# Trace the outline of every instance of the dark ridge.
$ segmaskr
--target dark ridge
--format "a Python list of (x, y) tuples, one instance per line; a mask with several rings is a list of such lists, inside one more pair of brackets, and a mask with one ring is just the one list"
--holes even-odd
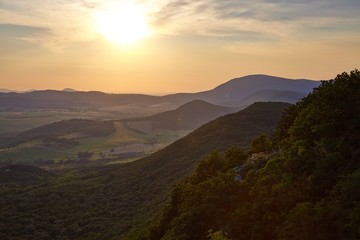
[(234, 108), (218, 106), (201, 100), (195, 100), (181, 106), (174, 110), (164, 112), (156, 114), (151, 116), (134, 119), (126, 120), (127, 122), (136, 121), (150, 121), (153, 129), (160, 129), (183, 130), (193, 130), (199, 127), (203, 124), (212, 120), (220, 116), (231, 113), (237, 110)]
[[(140, 94), (108, 94), (101, 92), (91, 91), (87, 92), (79, 91), (57, 91), (53, 90), (35, 91), (23, 93), (0, 93), (0, 108), (28, 108), (51, 109), (64, 109), (93, 108), (106, 107), (118, 105), (152, 106), (158, 104), (167, 104), (171, 107), (177, 107), (193, 100), (200, 99), (214, 104), (226, 106), (243, 106), (246, 104), (241, 100), (259, 91), (266, 89), (272, 90), (301, 92), (308, 93), (315, 87), (319, 86), (320, 82), (318, 81), (305, 80), (301, 79), (295, 80), (265, 75), (251, 75), (233, 79), (211, 90), (195, 93), (180, 93), (161, 96), (155, 96)], [(258, 101), (274, 101), (277, 99), (267, 99), (259, 97)]]

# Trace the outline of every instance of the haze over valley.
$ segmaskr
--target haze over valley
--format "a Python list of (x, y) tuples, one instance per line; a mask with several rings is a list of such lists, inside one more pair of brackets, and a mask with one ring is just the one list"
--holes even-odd
[(360, 71), (360, 0), (277, 1), (273, 0), (200, 0), (196, 1), (180, 0), (0, 0), (0, 239), (13, 240), (329, 240), (360, 240)]
[(0, 108), (2, 112), (0, 141), (1, 145), (0, 155), (3, 161), (10, 162), (71, 162), (82, 158), (77, 155), (82, 152), (91, 152), (91, 156), (86, 159), (90, 160), (118, 159), (127, 161), (153, 153), (217, 117), (238, 111), (256, 102), (262, 101), (285, 102), (294, 103), (321, 83), (317, 81), (303, 80), (294, 80), (264, 75), (251, 75), (231, 80), (211, 90), (195, 93), (182, 93), (160, 96), (156, 96), (140, 94), (108, 94), (100, 92), (60, 91), (49, 90), (20, 93), (0, 93)]

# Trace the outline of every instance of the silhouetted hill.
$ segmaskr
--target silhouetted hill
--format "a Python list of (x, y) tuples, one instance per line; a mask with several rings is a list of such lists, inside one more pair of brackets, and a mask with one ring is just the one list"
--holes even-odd
[(245, 101), (248, 96), (258, 92), (256, 101), (277, 101), (278, 97), (274, 96), (275, 99), (271, 98), (268, 93), (263, 96), (259, 95), (261, 90), (289, 91), (287, 94), (295, 93), (295, 97), (289, 97), (292, 101), (298, 97), (299, 92), (305, 95), (310, 92), (313, 88), (319, 86), (320, 82), (300, 79), (294, 80), (283, 78), (264, 75), (250, 75), (243, 77), (233, 79), (211, 90), (197, 93), (180, 93), (163, 96), (153, 96), (141, 94), (108, 94), (94, 91), (86, 92), (59, 91), (51, 90), (27, 92), (28, 93), (0, 93), (0, 108), (28, 108), (57, 109), (96, 108), (120, 105), (133, 106), (146, 106), (159, 105), (168, 106), (164, 109), (170, 109), (194, 100), (200, 99), (210, 103), (225, 106), (245, 106), (250, 103)]
[[(299, 92), (304, 93), (304, 97), (308, 93), (312, 91), (313, 88), (320, 85), (320, 81), (315, 81), (300, 79), (295, 80), (265, 75), (251, 75), (233, 79), (225, 83), (220, 85), (212, 90), (205, 92), (201, 93), (202, 97), (201, 99), (217, 104), (224, 105), (239, 106), (244, 104), (243, 100), (253, 94), (262, 90), (269, 90), (286, 91)], [(269, 95), (267, 94), (263, 97), (258, 93), (257, 101), (276, 101), (276, 99), (269, 98)]]
[(35, 91), (27, 93), (0, 93), (0, 107), (5, 108), (29, 108), (52, 109), (65, 109), (88, 108), (92, 108), (119, 105), (136, 104), (140, 105), (143, 104), (147, 105), (158, 101), (154, 101), (159, 97), (139, 94), (108, 94), (106, 93), (93, 91), (89, 92), (74, 92), (50, 90), (43, 91)]
[(151, 116), (139, 118), (134, 119), (126, 120), (127, 123), (132, 122), (139, 122), (148, 121), (152, 129), (160, 129), (183, 130), (193, 130), (199, 127), (203, 124), (208, 122), (220, 116), (228, 114), (236, 111), (236, 109), (234, 108), (218, 106), (201, 100), (195, 100), (181, 106), (177, 109), (156, 114)]
[(20, 92), (20, 91), (8, 89), (1, 88), (0, 91), (0, 93), (5, 93), (16, 92)]
[(77, 90), (70, 88), (65, 88), (61, 91), (68, 92), (77, 92)]
[[(254, 102), (263, 101), (273, 101), (282, 102), (295, 103), (302, 98), (304, 97), (309, 93), (305, 92), (290, 91), (284, 90), (276, 90), (264, 89), (256, 92), (242, 99), (241, 102), (246, 105)], [(230, 105), (235, 104), (236, 104), (236, 102), (234, 103), (229, 103)]]

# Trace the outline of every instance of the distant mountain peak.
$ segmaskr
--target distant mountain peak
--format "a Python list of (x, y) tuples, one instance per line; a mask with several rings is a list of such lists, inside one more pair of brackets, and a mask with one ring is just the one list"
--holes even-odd
[(0, 89), (0, 93), (7, 93), (16, 92), (20, 92), (20, 91), (8, 89), (2, 88)]
[(68, 92), (77, 92), (77, 90), (70, 88), (65, 88), (61, 91)]
[(192, 101), (191, 101), (180, 106), (178, 109), (193, 108), (197, 108), (202, 107), (206, 108), (211, 107), (222, 107), (217, 105), (216, 105), (203, 100), (197, 99)]
[[(261, 97), (259, 94), (261, 90), (266, 90), (287, 91), (288, 94), (293, 93), (304, 93), (304, 95), (312, 91), (313, 88), (319, 86), (321, 82), (312, 80), (300, 79), (290, 79), (279, 77), (261, 74), (256, 74), (254, 75), (250, 75), (233, 79), (218, 86), (212, 90), (204, 92), (204, 96), (205, 100), (218, 104), (226, 106), (234, 106), (244, 104), (249, 104), (244, 102), (242, 100), (255, 93), (258, 92), (258, 100), (263, 100), (264, 101), (273, 99), (267, 99), (268, 96)], [(272, 100), (280, 100), (276, 98)], [(293, 97), (296, 98), (297, 96)]]
[[(49, 90), (36, 91), (29, 93), (23, 93), (16, 95), (11, 93), (5, 94), (0, 92), (0, 107), (11, 108), (28, 108), (55, 109), (59, 108), (64, 109), (69, 108), (69, 109), (82, 107), (91, 108), (98, 108), (123, 105), (139, 106), (141, 107), (154, 105), (159, 106), (164, 104), (175, 108), (180, 106), (185, 103), (192, 105), (202, 105), (209, 108), (213, 104), (231, 107), (244, 107), (249, 105), (252, 98), (257, 101), (282, 101), (293, 102), (311, 92), (313, 88), (320, 86), (320, 81), (316, 81), (300, 79), (289, 79), (262, 74), (256, 74), (237, 78), (228, 81), (211, 90), (195, 93), (181, 93), (162, 96), (155, 96), (140, 94), (110, 94), (94, 91), (78, 91), (70, 88), (66, 88), (61, 91)], [(187, 105), (182, 107), (188, 107)]]
[(316, 82), (318, 81), (307, 79), (297, 79), (287, 78), (269, 75), (263, 74), (254, 74), (252, 75), (248, 75), (240, 77), (234, 78), (216, 87), (215, 89), (218, 88), (223, 87), (221, 86), (235, 83), (254, 82), (259, 83), (278, 82), (288, 82), (290, 79), (290, 82), (295, 81), (303, 82), (301, 81), (309, 82)]

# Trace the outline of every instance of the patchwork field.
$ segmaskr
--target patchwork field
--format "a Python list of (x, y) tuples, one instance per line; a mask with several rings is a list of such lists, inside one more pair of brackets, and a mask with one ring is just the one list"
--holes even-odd
[(160, 112), (168, 108), (155, 106), (148, 108), (133, 106), (115, 106), (111, 107), (96, 109), (77, 109), (36, 109), (32, 110), (26, 109), (0, 109), (0, 133), (13, 132), (17, 132), (26, 130), (37, 127), (54, 122), (69, 119), (81, 118), (86, 119), (108, 120), (134, 117), (145, 116)]
[[(105, 136), (97, 136), (96, 134), (91, 136), (81, 132), (68, 132), (69, 125), (63, 124), (58, 126), (56, 130), (59, 136), (55, 135), (47, 138), (34, 137), (27, 140), (23, 141), (22, 137), (17, 137), (14, 144), (0, 148), (0, 163), (20, 163), (36, 163), (34, 164), (53, 162), (57, 163), (62, 162), (72, 162), (80, 160), (85, 160), (81, 156), (82, 152), (91, 154), (85, 157), (86, 161), (104, 160), (118, 162), (132, 161), (155, 152), (189, 133), (189, 131), (153, 130), (142, 133), (135, 129), (129, 128), (123, 121), (113, 121), (114, 132)], [(45, 115), (45, 113), (30, 114), (22, 113), (23, 117), (18, 119), (28, 121), (24, 119), (35, 117), (34, 124), (39, 123), (36, 119), (42, 118), (39, 116), (44, 116), (43, 121), (49, 120), (51, 114)], [(14, 127), (21, 123), (20, 121), (13, 125)], [(30, 127), (31, 123), (24, 127)], [(61, 142), (65, 140), (65, 145)], [(49, 127), (49, 131), (53, 130)], [(64, 134), (60, 133), (64, 130)], [(60, 116), (65, 118), (65, 115)]]
[(110, 119), (119, 116), (111, 112), (89, 111), (81, 111), (59, 110), (49, 110), (25, 111), (17, 110), (15, 111), (0, 111), (0, 133), (25, 131), (26, 130), (37, 127), (54, 122), (63, 120), (68, 119), (78, 118), (93, 119)]

